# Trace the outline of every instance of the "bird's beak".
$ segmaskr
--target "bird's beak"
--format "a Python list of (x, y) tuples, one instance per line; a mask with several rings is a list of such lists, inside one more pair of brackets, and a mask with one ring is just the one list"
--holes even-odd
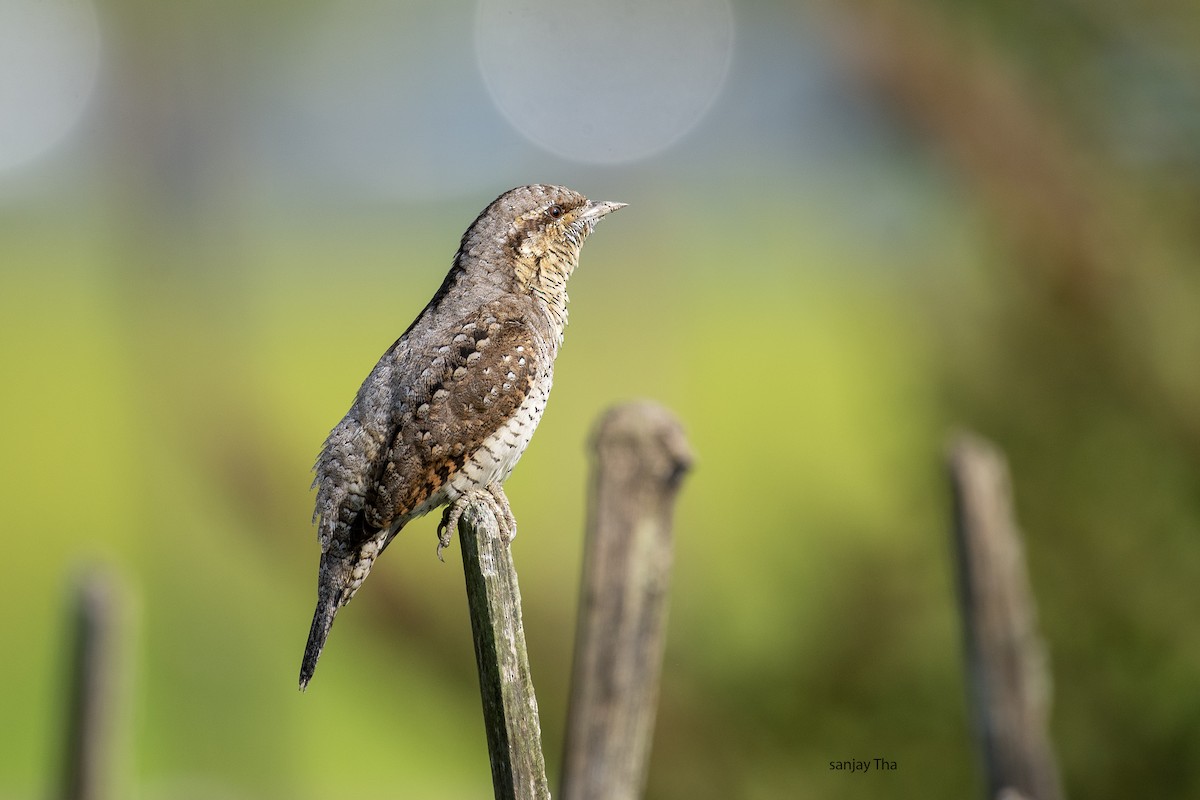
[(628, 205), (624, 203), (606, 201), (596, 202), (589, 202), (576, 219), (581, 220), (594, 222), (608, 214)]

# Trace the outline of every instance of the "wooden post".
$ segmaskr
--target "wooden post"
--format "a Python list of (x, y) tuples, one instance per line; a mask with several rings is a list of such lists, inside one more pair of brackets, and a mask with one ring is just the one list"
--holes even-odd
[(1013, 513), (1008, 469), (1002, 454), (993, 445), (971, 434), (956, 436), (949, 449), (947, 458), (954, 500), (954, 535), (965, 643), (968, 690), (985, 767), (988, 799), (1008, 794), (1039, 800), (1062, 800), (1062, 789), (1047, 729), (1050, 704), (1050, 680), (1046, 656), (1036, 628), (1036, 609), (1028, 579), (1021, 538)]
[(499, 800), (549, 800), (550, 794), (546, 777), (538, 711), (527, 655), (522, 620), (519, 587), (509, 545), (501, 535), (495, 507), (485, 502), (474, 502), (464, 511), (458, 527), (463, 558), (469, 608), (479, 676), (495, 796)]
[(635, 800), (643, 795), (653, 731), (665, 637), (668, 589), (672, 559), (672, 517), (676, 492), (694, 459), (680, 424), (668, 410), (649, 403), (632, 403), (615, 408), (601, 418), (593, 438), (594, 460), (589, 517), (563, 766), (562, 797), (566, 800)]
[(79, 577), (72, 589), (72, 625), (62, 772), (59, 796), (63, 800), (99, 800), (111, 796), (115, 705), (115, 647), (117, 636), (117, 587), (112, 576), (97, 570), (90, 570)]

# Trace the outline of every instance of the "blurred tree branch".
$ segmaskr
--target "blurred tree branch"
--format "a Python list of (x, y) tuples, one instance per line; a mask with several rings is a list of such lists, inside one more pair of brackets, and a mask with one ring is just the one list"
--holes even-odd
[(838, 13), (853, 16), (842, 32), (843, 53), (861, 78), (890, 101), (899, 112), (951, 158), (1017, 251), (1017, 261), (1035, 272), (1033, 277), (1078, 310), (1093, 310), (1108, 299), (1114, 265), (1122, 262), (1120, 242), (1112, 240), (1113, 221), (1079, 155), (1079, 151), (1054, 116), (1041, 106), (1008, 63), (987, 43), (923, 4), (896, 0), (856, 0), (836, 6)]
[[(841, 50), (852, 70), (882, 96), (956, 166), (1000, 235), (1012, 247), (1010, 261), (1048, 305), (1043, 309), (1020, 309), (1013, 324), (1028, 329), (1031, 319), (1047, 326), (1040, 336), (1070, 334), (1058, 359), (1045, 359), (1048, 369), (1061, 373), (1063, 362), (1085, 364), (1096, 383), (1107, 384), (1142, 407), (1151, 418), (1162, 419), (1185, 440), (1193, 459), (1200, 459), (1200, 372), (1186, 354), (1200, 351), (1200, 279), (1190, 267), (1200, 255), (1191, 229), (1178, 230), (1172, 218), (1157, 212), (1144, 187), (1114, 167), (1111, 159), (1090, 151), (1043, 86), (1032, 84), (995, 42), (932, 3), (895, 0), (854, 0), (824, 7), (838, 32)], [(1100, 16), (1094, 24), (1111, 24), (1111, 16)]]

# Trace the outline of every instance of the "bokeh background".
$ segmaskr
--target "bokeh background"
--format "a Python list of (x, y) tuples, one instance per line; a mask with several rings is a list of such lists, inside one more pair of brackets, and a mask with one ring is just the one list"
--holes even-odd
[[(296, 674), (312, 608), (318, 548), (311, 523), (310, 464), (366, 372), (438, 287), (464, 228), (493, 196), (522, 182), (563, 182), (596, 198), (630, 203), (592, 236), (572, 284), (571, 322), (546, 420), (507, 488), (522, 530), (515, 546), (550, 773), (558, 773), (581, 550), (587, 435), (598, 412), (619, 400), (649, 396), (680, 414), (700, 459), (681, 496), (670, 628), (649, 798), (970, 798), (982, 790), (965, 703), (941, 451), (952, 429), (973, 428), (1007, 451), (1055, 686), (1052, 730), (1068, 795), (1087, 798), (1200, 797), (1200, 5), (1191, 2), (858, 0), (827, 2), (502, 3), (5, 0), (0, 1), (0, 342), (5, 603), (0, 622), (0, 798), (40, 798), (58, 784), (68, 645), (67, 591), (80, 571), (98, 565), (118, 581), (123, 609), (112, 786), (118, 798), (479, 798), (492, 791), (458, 557), (434, 559), (434, 518), (410, 525), (339, 622), (309, 692), (297, 693)], [(828, 761), (878, 757), (898, 762), (896, 772), (843, 775)]]

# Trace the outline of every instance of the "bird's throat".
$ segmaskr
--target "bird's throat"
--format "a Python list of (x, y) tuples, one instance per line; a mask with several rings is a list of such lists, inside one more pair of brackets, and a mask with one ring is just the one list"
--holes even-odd
[(561, 342), (567, 322), (567, 309), (568, 297), (566, 289), (567, 281), (573, 271), (576, 261), (557, 253), (538, 257), (521, 259), (515, 269), (518, 284), (520, 288), (539, 300), (546, 312), (557, 339)]

